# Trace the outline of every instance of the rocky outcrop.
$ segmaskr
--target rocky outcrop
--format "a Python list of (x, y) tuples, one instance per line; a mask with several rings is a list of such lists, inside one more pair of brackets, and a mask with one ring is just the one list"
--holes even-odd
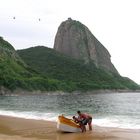
[(94, 62), (95, 65), (99, 68), (101, 68), (115, 73), (119, 73), (111, 62), (111, 56), (108, 51), (96, 38), (89, 30), (86, 26), (79, 22), (80, 21), (72, 20), (70, 17), (69, 19), (65, 21), (59, 26), (55, 39), (54, 48), (55, 50), (60, 52), (73, 58), (84, 60), (85, 63)]

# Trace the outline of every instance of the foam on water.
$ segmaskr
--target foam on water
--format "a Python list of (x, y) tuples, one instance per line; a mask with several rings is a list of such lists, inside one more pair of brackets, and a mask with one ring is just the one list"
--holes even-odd
[(95, 125), (105, 127), (112, 127), (117, 128), (132, 129), (140, 129), (140, 124), (136, 124), (138, 123), (134, 120), (133, 122), (133, 120), (129, 118), (129, 120), (127, 117), (127, 120), (124, 120), (124, 119), (120, 117), (120, 119), (112, 118), (108, 118), (98, 119), (94, 119), (93, 121), (93, 125)]
[(8, 116), (21, 118), (30, 119), (41, 120), (56, 121), (57, 119), (58, 114), (52, 113), (47, 113), (33, 112), (26, 112), (14, 111), (10, 111), (0, 110), (0, 115)]

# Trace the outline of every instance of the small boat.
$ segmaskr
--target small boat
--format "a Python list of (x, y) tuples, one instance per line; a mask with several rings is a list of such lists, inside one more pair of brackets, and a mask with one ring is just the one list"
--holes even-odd
[(60, 116), (58, 116), (57, 129), (63, 132), (81, 132), (81, 129), (79, 124), (75, 122), (71, 119), (67, 118), (62, 115)]

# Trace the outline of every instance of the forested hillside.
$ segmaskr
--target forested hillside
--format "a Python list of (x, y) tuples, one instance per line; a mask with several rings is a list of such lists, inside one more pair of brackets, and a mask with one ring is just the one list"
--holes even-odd
[(102, 69), (97, 68), (92, 62), (88, 64), (84, 64), (82, 60), (73, 59), (58, 52), (52, 49), (46, 47), (40, 46), (36, 46), (38, 47), (34, 47), (22, 50), (18, 50), (17, 52), (26, 63), (33, 69), (46, 76), (47, 77), (59, 80), (60, 82), (61, 80), (64, 85), (64, 90), (66, 85), (68, 85), (70, 91), (77, 90), (84, 90), (103, 89), (136, 89), (140, 87), (134, 82), (128, 78), (122, 77), (118, 74), (109, 72)]

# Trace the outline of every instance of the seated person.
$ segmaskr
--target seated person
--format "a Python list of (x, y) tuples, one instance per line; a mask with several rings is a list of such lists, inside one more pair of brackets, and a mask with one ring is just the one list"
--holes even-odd
[(79, 123), (79, 121), (77, 117), (75, 116), (73, 116), (73, 118), (74, 122)]

